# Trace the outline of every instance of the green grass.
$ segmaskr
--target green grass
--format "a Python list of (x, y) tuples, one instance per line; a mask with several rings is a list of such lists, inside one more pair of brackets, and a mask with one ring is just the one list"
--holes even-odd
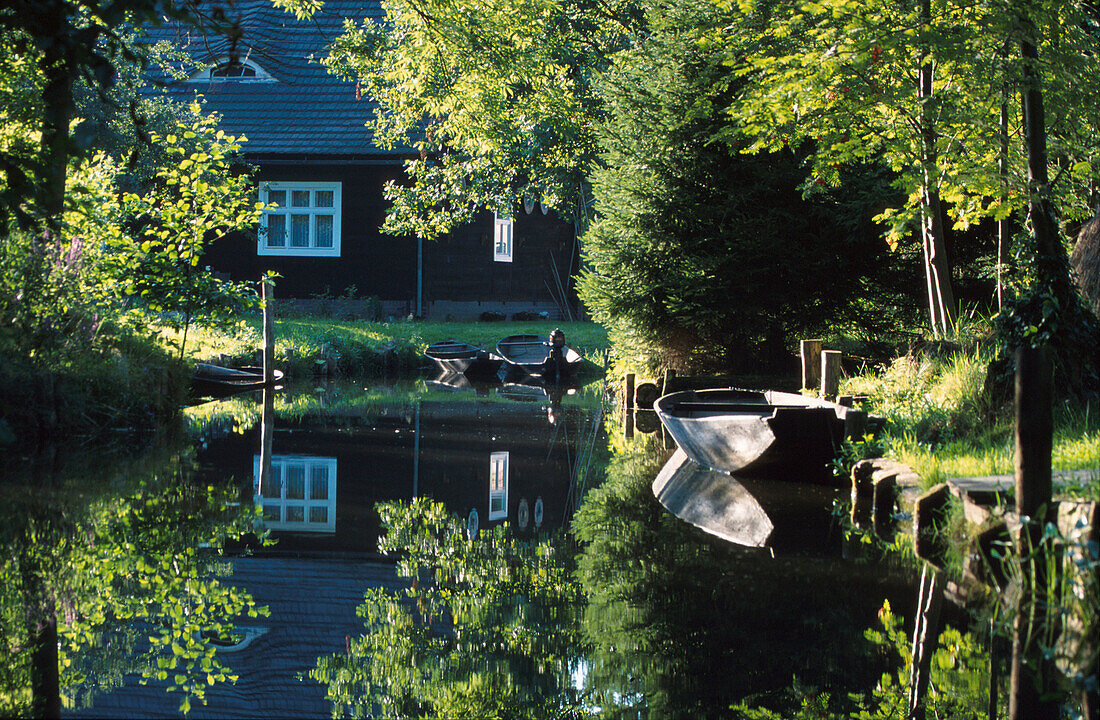
[[(887, 419), (885, 429), (875, 445), (886, 455), (910, 466), (928, 487), (951, 477), (1011, 474), (1014, 470), (1014, 436), (1011, 404), (996, 406), (985, 393), (985, 382), (989, 356), (978, 344), (968, 349), (938, 357), (899, 357), (887, 367), (845, 380), (841, 392), (869, 397), (866, 409)], [(1100, 496), (1100, 405), (1064, 403), (1054, 409), (1054, 444), (1051, 462), (1054, 470), (1096, 470), (1096, 480), (1079, 489), (1082, 495)]]
[[(608, 347), (607, 333), (600, 325), (588, 322), (474, 322), (470, 323), (419, 321), (378, 322), (335, 320), (326, 318), (297, 316), (275, 320), (275, 361), (291, 375), (309, 374), (315, 361), (327, 356), (334, 358), (341, 374), (370, 376), (391, 370), (409, 372), (418, 366), (423, 352), (431, 342), (452, 338), (492, 350), (501, 337), (513, 334), (547, 334), (556, 326), (565, 332), (568, 344), (591, 361), (602, 367), (604, 350)], [(261, 343), (260, 319), (252, 317), (227, 330), (208, 328), (192, 328), (188, 335), (187, 354), (192, 361), (225, 361), (237, 365), (256, 364)], [(172, 344), (179, 343), (179, 334), (166, 329), (163, 336), (165, 341)], [(381, 354), (385, 348), (391, 349), (387, 360)]]

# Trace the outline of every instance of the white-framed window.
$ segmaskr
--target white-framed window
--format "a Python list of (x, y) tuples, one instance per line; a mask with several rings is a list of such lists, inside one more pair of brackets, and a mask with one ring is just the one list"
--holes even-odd
[(513, 256), (513, 235), (514, 225), (513, 220), (509, 217), (495, 215), (494, 224), (494, 261), (501, 262), (512, 262)]
[(296, 182), (268, 181), (259, 183), (259, 201), (275, 207), (263, 213), (258, 234), (258, 255), (339, 257), (341, 241), (341, 182)]
[(507, 518), (508, 510), (509, 452), (494, 452), (490, 454), (489, 501), (489, 521)]
[(265, 484), (261, 484), (260, 455), (254, 455), (254, 501), (261, 510), (264, 525), (271, 530), (334, 533), (336, 520), (336, 496), (337, 458), (331, 457), (292, 455), (272, 455), (270, 476)]
[(213, 60), (209, 65), (191, 74), (188, 78), (187, 82), (211, 82), (232, 81), (255, 82), (275, 82), (274, 78), (255, 62), (246, 58), (238, 58), (222, 57)]

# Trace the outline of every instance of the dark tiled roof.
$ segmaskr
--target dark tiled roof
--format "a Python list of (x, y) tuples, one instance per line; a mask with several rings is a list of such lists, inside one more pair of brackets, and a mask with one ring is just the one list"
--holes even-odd
[(367, 123), (377, 106), (367, 98), (356, 99), (356, 84), (334, 77), (317, 61), (327, 54), (329, 44), (341, 33), (345, 17), (358, 23), (367, 18), (382, 18), (383, 12), (378, 1), (327, 0), (313, 19), (302, 21), (272, 6), (270, 0), (236, 0), (225, 4), (226, 19), (240, 26), (241, 34), (237, 42), (186, 26), (171, 24), (149, 30), (151, 42), (167, 40), (183, 50), (198, 62), (207, 63), (232, 55), (253, 62), (269, 74), (275, 81), (172, 81), (162, 69), (151, 72), (152, 80), (169, 83), (163, 91), (174, 100), (186, 102), (201, 94), (207, 110), (222, 115), (221, 128), (230, 134), (249, 138), (242, 150), (247, 154), (396, 157), (400, 151), (387, 151), (374, 146)]

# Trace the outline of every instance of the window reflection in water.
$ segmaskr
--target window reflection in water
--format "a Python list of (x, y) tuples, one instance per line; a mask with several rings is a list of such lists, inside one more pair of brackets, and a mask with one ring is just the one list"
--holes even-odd
[(254, 455), (254, 475), (255, 501), (262, 510), (262, 517), (267, 528), (271, 530), (323, 533), (335, 533), (337, 461), (335, 457), (296, 455), (272, 455), (270, 480), (261, 483), (260, 456)]

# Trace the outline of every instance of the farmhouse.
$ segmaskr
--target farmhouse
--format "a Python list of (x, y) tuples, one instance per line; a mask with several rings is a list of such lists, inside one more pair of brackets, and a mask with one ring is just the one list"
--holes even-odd
[(499, 218), (483, 210), (473, 222), (433, 242), (388, 235), (380, 231), (387, 205), (382, 189), (386, 182), (404, 180), (403, 161), (411, 155), (410, 149), (387, 150), (375, 146), (368, 123), (377, 106), (351, 83), (330, 75), (320, 61), (348, 18), (356, 23), (384, 14), (377, 1), (326, 0), (322, 10), (306, 22), (273, 7), (270, 0), (241, 0), (225, 6), (227, 32), (221, 36), (172, 23), (151, 31), (152, 41), (168, 41), (191, 58), (178, 67), (187, 77), (174, 77), (162, 68), (155, 77), (169, 98), (188, 103), (199, 97), (206, 110), (221, 115), (220, 129), (248, 139), (241, 148), (246, 161), (255, 168), (259, 199), (279, 206), (265, 215), (255, 234), (231, 237), (212, 245), (205, 260), (214, 270), (236, 279), (258, 280), (267, 270), (279, 273), (278, 297), (302, 299), (350, 295), (377, 299), (384, 315), (473, 320), (487, 312), (507, 316), (525, 312), (544, 312), (556, 320), (576, 310), (571, 278), (578, 262), (574, 225), (536, 205), (515, 209), (512, 218)]

